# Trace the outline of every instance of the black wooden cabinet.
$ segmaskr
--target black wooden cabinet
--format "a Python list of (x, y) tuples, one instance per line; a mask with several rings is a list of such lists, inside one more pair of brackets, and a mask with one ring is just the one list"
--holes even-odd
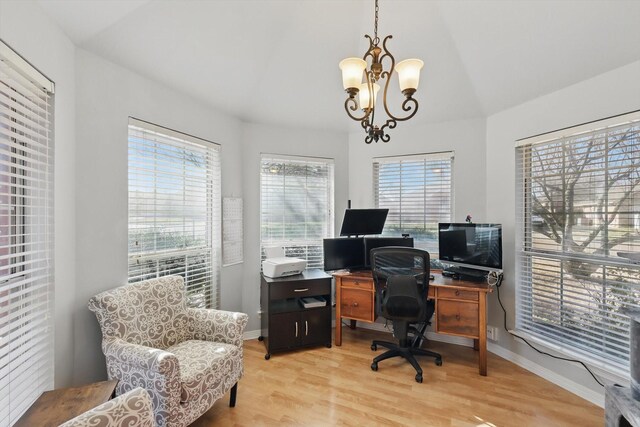
[[(268, 360), (273, 352), (290, 350), (301, 347), (323, 345), (331, 348), (331, 276), (320, 270), (305, 270), (302, 274), (280, 278), (269, 278), (262, 275), (261, 284), (261, 335), (259, 339), (264, 341), (267, 352), (264, 358)], [(327, 303), (325, 307), (304, 308), (301, 302), (302, 297), (315, 297), (324, 299)]]

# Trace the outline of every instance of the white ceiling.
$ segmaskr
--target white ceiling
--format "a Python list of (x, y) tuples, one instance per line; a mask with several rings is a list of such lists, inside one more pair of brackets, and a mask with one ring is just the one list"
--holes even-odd
[[(352, 126), (342, 108), (345, 99), (337, 63), (346, 56), (362, 56), (367, 46), (362, 35), (373, 33), (373, 0), (207, 0), (38, 0), (39, 4), (78, 46), (247, 121), (280, 124), (291, 126), (345, 130)], [(465, 1), (430, 1), (380, 0), (380, 35), (393, 34), (388, 46), (398, 61), (413, 56), (425, 61), (417, 97), (421, 109), (411, 122), (423, 123), (485, 116), (640, 59), (640, 1), (501, 1), (497, 0)], [(392, 99), (391, 110), (399, 111), (400, 96)], [(397, 81), (391, 81), (390, 92), (398, 93)]]

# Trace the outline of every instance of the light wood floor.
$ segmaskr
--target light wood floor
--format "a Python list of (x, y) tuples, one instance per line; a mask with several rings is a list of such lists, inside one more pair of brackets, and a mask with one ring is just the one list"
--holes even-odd
[(388, 425), (423, 426), (518, 426), (603, 426), (604, 410), (545, 380), (491, 353), (488, 357), (488, 377), (479, 377), (477, 369), (477, 353), (470, 348), (430, 341), (425, 347), (442, 353), (444, 365), (437, 367), (430, 358), (419, 358), (425, 375), (422, 385), (414, 381), (415, 371), (406, 361), (396, 358), (381, 362), (376, 373), (370, 369), (372, 357), (384, 350), (370, 351), (370, 341), (374, 338), (389, 339), (389, 335), (377, 332), (344, 328), (343, 345), (329, 349), (324, 347), (273, 355), (269, 361), (264, 360), (264, 344), (255, 340), (245, 341), (245, 375), (239, 384), (236, 408), (228, 408), (228, 394), (191, 426), (231, 426), (292, 425), (318, 426), (331, 425), (358, 426)]

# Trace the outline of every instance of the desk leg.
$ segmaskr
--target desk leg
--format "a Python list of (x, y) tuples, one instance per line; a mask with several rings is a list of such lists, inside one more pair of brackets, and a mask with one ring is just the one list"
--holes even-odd
[[(487, 376), (487, 327), (486, 308), (487, 292), (479, 292), (480, 299), (479, 302), (479, 327), (480, 327), (478, 343), (479, 357), (479, 372), (481, 376)], [(475, 346), (475, 339), (474, 341), (474, 348)]]
[(337, 277), (336, 282), (336, 302), (335, 311), (336, 315), (335, 324), (335, 329), (334, 344), (337, 346), (341, 346), (342, 340), (342, 332), (341, 309), (341, 279)]

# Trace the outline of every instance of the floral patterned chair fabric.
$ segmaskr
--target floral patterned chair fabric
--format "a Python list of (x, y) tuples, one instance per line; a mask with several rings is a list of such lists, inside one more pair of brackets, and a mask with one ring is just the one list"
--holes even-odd
[(66, 422), (60, 425), (60, 427), (129, 427), (133, 426), (140, 427), (155, 427), (154, 417), (151, 400), (149, 394), (143, 389), (138, 387), (129, 392), (117, 397)]
[(237, 383), (243, 374), (243, 333), (249, 317), (245, 314), (216, 310), (187, 308), (184, 282), (181, 276), (167, 276), (123, 286), (97, 295), (89, 301), (89, 308), (96, 314), (103, 333), (102, 350), (105, 355), (109, 379), (120, 380), (115, 393), (119, 395), (141, 386), (151, 394), (156, 422), (159, 426), (187, 426), (209, 409), (215, 401), (231, 389), (231, 406), (234, 406)]

